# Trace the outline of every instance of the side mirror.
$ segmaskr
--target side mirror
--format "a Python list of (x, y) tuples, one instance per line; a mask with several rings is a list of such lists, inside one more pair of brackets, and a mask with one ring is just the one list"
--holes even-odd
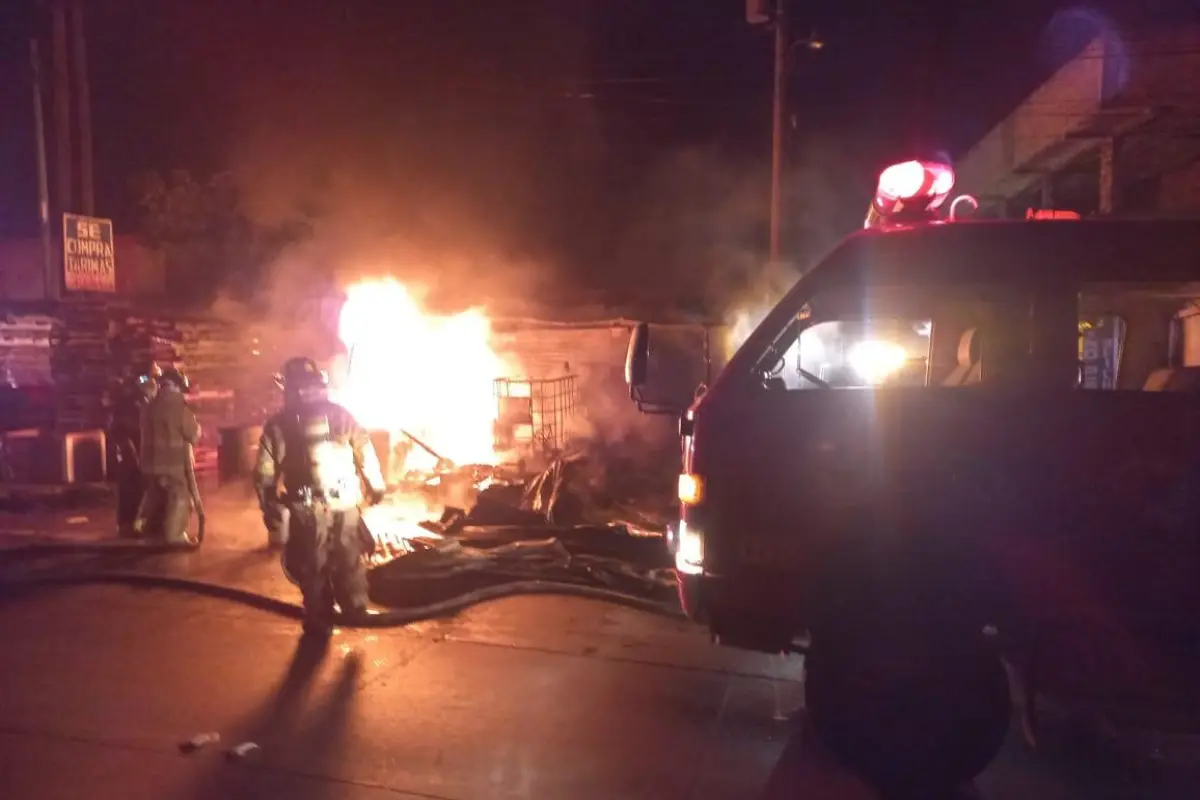
[(625, 374), (626, 382), (634, 399), (638, 399), (637, 395), (647, 382), (649, 362), (650, 344), (649, 325), (643, 322), (637, 324), (631, 335), (628, 348), (625, 367)]

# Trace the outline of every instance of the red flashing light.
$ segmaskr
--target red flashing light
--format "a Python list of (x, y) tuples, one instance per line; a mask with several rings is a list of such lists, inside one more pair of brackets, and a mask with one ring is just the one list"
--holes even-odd
[(924, 166), (919, 161), (909, 161), (888, 167), (880, 175), (877, 194), (881, 198), (906, 200), (915, 198), (921, 195), (929, 178)]
[[(872, 206), (873, 214), (883, 219), (895, 217), (916, 215), (927, 216), (943, 203), (954, 186), (955, 176), (952, 168), (945, 164), (913, 160), (890, 166), (880, 174), (877, 191)], [(872, 220), (869, 216), (868, 226), (872, 226)]]

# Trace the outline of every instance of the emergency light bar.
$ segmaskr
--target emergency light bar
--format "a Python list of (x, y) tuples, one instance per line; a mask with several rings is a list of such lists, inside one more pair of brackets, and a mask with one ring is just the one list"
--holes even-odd
[(954, 186), (955, 178), (953, 169), (947, 164), (913, 160), (890, 166), (880, 174), (877, 190), (869, 210), (864, 228), (880, 227), (889, 223), (900, 223), (932, 219), (938, 208), (944, 203)]

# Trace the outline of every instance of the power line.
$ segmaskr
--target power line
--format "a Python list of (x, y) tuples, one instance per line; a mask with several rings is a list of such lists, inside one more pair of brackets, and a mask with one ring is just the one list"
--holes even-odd
[(490, 83), (472, 83), (462, 82), (450, 84), (447, 88), (459, 91), (474, 91), (501, 96), (508, 95), (536, 100), (566, 102), (594, 102), (598, 104), (663, 105), (721, 108), (752, 108), (766, 99), (766, 91), (758, 99), (752, 96), (740, 101), (725, 101), (662, 95), (658, 94), (646, 96), (627, 95), (621, 96), (604, 92), (590, 91), (586, 88), (594, 83), (587, 81), (579, 81), (573, 86), (502, 85)]

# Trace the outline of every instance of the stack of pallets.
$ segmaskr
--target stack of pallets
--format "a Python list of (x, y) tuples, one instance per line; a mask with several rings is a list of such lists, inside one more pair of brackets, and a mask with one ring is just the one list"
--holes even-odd
[(178, 351), (194, 389), (189, 399), (194, 410), (210, 429), (230, 424), (234, 421), (236, 386), (244, 361), (242, 353), (245, 346), (232, 325), (213, 320), (188, 319), (176, 323)]
[(177, 339), (178, 335), (174, 325), (168, 320), (140, 315), (128, 315), (116, 321), (110, 345), (114, 373), (117, 377), (135, 370), (142, 370), (152, 361), (163, 367), (181, 362)]
[(0, 318), (0, 364), (3, 370), (0, 374), (0, 381), (10, 387), (35, 386), (48, 386), (53, 384), (51, 365), (51, 335), (54, 324), (54, 318), (43, 314), (25, 314), (9, 313)]
[(113, 341), (114, 356), (126, 369), (140, 368), (152, 360), (162, 366), (176, 365), (186, 372), (192, 385), (188, 401), (202, 427), (202, 439), (195, 452), (197, 476), (215, 471), (219, 428), (233, 423), (235, 415), (236, 386), (243, 367), (241, 351), (246, 348), (232, 325), (204, 318), (173, 318), (130, 315), (121, 321)]
[(111, 366), (109, 356), (109, 314), (101, 304), (85, 302), (73, 302), (60, 304), (52, 332), (51, 372), (55, 389), (55, 427), (61, 430), (86, 430), (106, 427), (108, 423)]
[(36, 313), (22, 313), (13, 311), (0, 316), (0, 430), (15, 430), (53, 426), (54, 421), (51, 335), (55, 322), (52, 316)]

